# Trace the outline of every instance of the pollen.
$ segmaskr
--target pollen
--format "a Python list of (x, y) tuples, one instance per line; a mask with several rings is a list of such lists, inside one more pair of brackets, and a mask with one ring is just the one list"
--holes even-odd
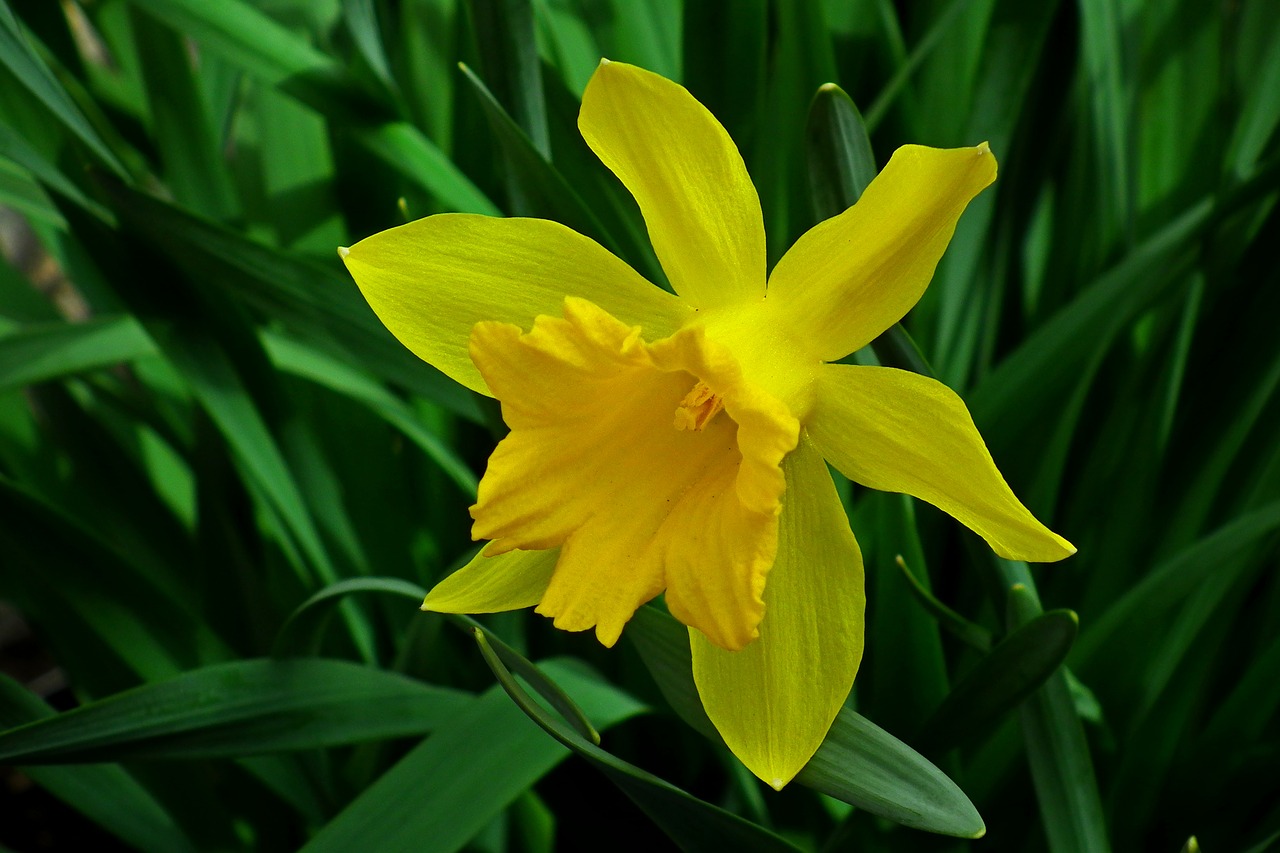
[(699, 382), (683, 399), (675, 411), (673, 426), (678, 430), (702, 431), (705, 427), (724, 407), (721, 396), (712, 391), (704, 382)]

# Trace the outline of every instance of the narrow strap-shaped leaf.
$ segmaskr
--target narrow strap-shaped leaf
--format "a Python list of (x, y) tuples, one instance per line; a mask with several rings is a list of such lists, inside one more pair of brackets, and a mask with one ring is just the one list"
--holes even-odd
[(321, 113), (342, 118), (355, 138), (367, 149), (438, 198), (446, 206), (455, 210), (497, 215), (498, 209), (433, 142), (409, 123), (391, 120), (388, 112), (383, 121), (368, 118), (379, 109), (352, 86), (334, 59), (318, 50), (262, 12), (241, 0), (221, 0), (215, 4), (196, 0), (132, 0), (139, 7), (256, 78), (276, 87)]
[[(219, 640), (196, 618), (194, 605), (185, 591), (151, 575), (63, 511), (19, 483), (0, 477), (0, 548), (7, 571), (0, 574), (0, 590), (40, 621), (65, 621), (69, 627), (51, 637), (51, 646), (68, 666), (89, 667), (91, 659), (114, 683), (167, 677), (192, 664), (202, 647), (226, 655)], [(75, 636), (80, 644), (61, 646)]]
[[(1106, 853), (1110, 848), (1106, 824), (1088, 745), (1064, 675), (1058, 671), (1022, 705), (1020, 716), (1031, 772), (1050, 849), (1056, 853), (1087, 850)], [(1032, 624), (1042, 613), (1034, 593), (1021, 584), (1014, 584), (1009, 591), (1008, 615), (1011, 630)]]
[(1058, 670), (1070, 649), (1077, 633), (1078, 619), (1071, 610), (1055, 610), (1041, 614), (1012, 632), (958, 682), (926, 724), (918, 745), (931, 751), (940, 751), (956, 746), (994, 726)]
[(1275, 501), (1235, 518), (1159, 565), (1128, 590), (1082, 633), (1076, 657), (1079, 661), (1090, 661), (1102, 652), (1108, 639), (1143, 610), (1152, 609), (1162, 610), (1181, 600), (1235, 555), (1280, 528), (1280, 501)]
[(549, 735), (596, 766), (684, 850), (714, 853), (728, 849), (736, 851), (797, 851), (795, 847), (767, 830), (690, 795), (681, 789), (605, 751), (550, 715), (521, 688), (496, 651), (491, 647), (484, 631), (477, 628), (473, 633), (486, 661), (502, 686), (517, 706)]
[(77, 763), (114, 760), (240, 757), (428, 733), (470, 704), (469, 693), (430, 685), (390, 672), (337, 659), (242, 660), (198, 669), (164, 680), (147, 684), (0, 734), (0, 761), (19, 763)]
[(457, 614), (442, 614), (450, 623), (472, 633), (479, 632), (485, 639), (485, 647), (489, 653), (496, 654), (503, 664), (525, 679), (580, 735), (593, 744), (600, 744), (600, 734), (580, 707), (551, 679), (534, 664), (472, 618)]
[(318, 652), (324, 627), (335, 606), (348, 595), (373, 593), (393, 595), (420, 604), (427, 591), (419, 585), (403, 579), (391, 577), (361, 577), (345, 579), (328, 585), (311, 596), (294, 610), (285, 621), (276, 636), (273, 652), (273, 656), (313, 655)]
[(561, 173), (535, 145), (533, 141), (506, 111), (481, 80), (464, 64), (459, 64), (464, 77), (474, 91), (505, 161), (513, 214), (552, 219), (600, 242), (613, 253), (618, 254), (617, 242)]
[(0, 338), (0, 389), (9, 389), (107, 368), (157, 354), (154, 345), (139, 324), (129, 316), (97, 318), (83, 323), (60, 323), (29, 326)]
[(808, 171), (814, 208), (820, 220), (840, 214), (855, 202), (877, 174), (876, 161), (863, 119), (852, 99), (835, 83), (826, 83), (819, 88), (810, 106), (806, 129)]
[(456, 385), (411, 354), (386, 331), (348, 277), (335, 264), (327, 266), (312, 263), (262, 245), (224, 227), (200, 218), (156, 198), (121, 190), (113, 203), (126, 214), (132, 227), (171, 257), (184, 259), (193, 276), (202, 276), (208, 285), (234, 297), (238, 302), (282, 324), (293, 337), (342, 361), (356, 361), (379, 379), (395, 382), (472, 421), (483, 420), (472, 394)]
[[(0, 119), (0, 156), (9, 158), (26, 170), (43, 185), (55, 191), (103, 221), (111, 221), (111, 214), (106, 208), (92, 200), (53, 163), (16, 130)], [(59, 227), (65, 227), (65, 222), (58, 221)]]
[(474, 498), (479, 487), (476, 475), (448, 444), (424, 425), (421, 419), (406, 402), (352, 366), (312, 347), (267, 330), (262, 337), (269, 357), (281, 370), (317, 383), (366, 406), (416, 445), (451, 478), (465, 497)]
[(6, 3), (0, 3), (0, 62), (65, 126), (91, 150), (119, 177), (126, 178), (126, 170), (57, 79), (46, 63), (40, 58), (14, 14)]
[[(151, 793), (123, 768), (112, 763), (90, 766), (46, 767), (30, 767), (23, 769), (37, 784), (127, 843), (147, 853), (194, 851), (195, 847)], [(54, 716), (54, 711), (21, 685), (0, 673), (0, 726), (13, 727)]]
[(990, 631), (960, 615), (940, 601), (916, 579), (901, 555), (895, 557), (895, 562), (905, 579), (914, 597), (938, 622), (947, 631), (976, 650), (985, 653), (991, 650), (992, 640)]
[[(796, 782), (912, 828), (959, 837), (976, 838), (985, 834), (985, 824), (968, 798), (946, 775), (914, 750), (847, 707), (841, 711), (824, 742), (807, 766), (794, 778)], [(714, 740), (720, 740), (702, 708), (692, 676), (687, 631), (670, 616), (649, 605), (639, 609), (626, 630), (669, 704), (688, 724)]]
[(469, 0), (468, 4), (479, 50), (482, 70), (486, 78), (492, 82), (497, 96), (495, 103), (500, 104), (542, 158), (549, 159), (551, 153), (538, 47), (535, 36), (533, 3), (529, 0)]
[[(568, 755), (568, 751), (538, 728), (513, 703), (500, 686), (494, 685), (402, 758), (316, 834), (303, 849), (307, 853), (348, 853), (354, 850), (412, 850), (416, 853), (454, 853), (485, 827), (499, 813)], [(640, 712), (643, 706), (593, 676), (584, 675), (580, 665), (547, 660), (539, 667), (568, 691), (602, 731)]]

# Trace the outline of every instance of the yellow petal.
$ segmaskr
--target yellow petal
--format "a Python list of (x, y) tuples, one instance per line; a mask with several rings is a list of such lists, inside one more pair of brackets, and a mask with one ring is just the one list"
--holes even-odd
[(467, 352), (471, 326), (484, 319), (529, 324), (537, 314), (559, 314), (566, 293), (590, 299), (627, 323), (641, 326), (652, 339), (669, 335), (690, 311), (674, 297), (651, 284), (598, 244), (555, 222), (533, 219), (502, 219), (466, 214), (443, 214), (422, 219), (370, 236), (344, 252), (345, 264), (379, 319), (406, 347), (456, 381), (480, 393), (489, 393)]
[(692, 305), (702, 308), (763, 297), (765, 276), (765, 236), (758, 197), (737, 148), (718, 121), (684, 87), (638, 67), (603, 60), (585, 89), (578, 125), (589, 146), (635, 197), (643, 214), (653, 246), (676, 292)]
[[(731, 357), (709, 344), (699, 330), (686, 330), (667, 341), (647, 345), (638, 332), (586, 300), (567, 299), (563, 319), (540, 315), (527, 334), (511, 324), (480, 323), (472, 335), (472, 357), (501, 402), (510, 431), (492, 455), (473, 510), (473, 537), (493, 539), (485, 553), (561, 547), (559, 562), (538, 610), (566, 631), (593, 628), (604, 645), (612, 645), (637, 607), (667, 588), (673, 614), (705, 631), (722, 645), (740, 647), (753, 637), (763, 606), (760, 595), (776, 546), (777, 514), (785, 482), (767, 471), (782, 459), (788, 429), (794, 442), (799, 425), (777, 410), (753, 411), (753, 396), (736, 392), (742, 377)], [(702, 381), (723, 395), (724, 409), (690, 430), (677, 413)], [(740, 440), (746, 430), (775, 430), (781, 438)], [(742, 446), (754, 448), (755, 457), (744, 460)]]
[(757, 640), (738, 652), (725, 651), (709, 643), (697, 630), (690, 630), (694, 677), (706, 711), (732, 751), (754, 773), (777, 790), (791, 780), (817, 750), (850, 691), (862, 657), (865, 602), (862, 559), (824, 462), (806, 435), (783, 465), (788, 484), (780, 525), (777, 558), (764, 593), (765, 613)]
[(1017, 499), (997, 469), (962, 400), (941, 382), (912, 373), (888, 368), (825, 364), (819, 372), (818, 401), (806, 426), (825, 458), (852, 480), (878, 490), (907, 493), (937, 506), (984, 538), (999, 555), (1008, 559), (1042, 562), (1058, 561), (1076, 552), (1074, 546), (1042, 525)]
[(550, 581), (558, 556), (555, 550), (540, 551), (513, 551), (490, 558), (480, 554), (436, 585), (427, 595), (422, 606), (423, 610), (445, 613), (487, 613), (508, 611), (536, 605), (541, 599)]
[(797, 241), (776, 266), (769, 280), (768, 299), (777, 299), (802, 329), (819, 359), (833, 361), (865, 345), (904, 316), (922, 296), (967, 204), (996, 177), (996, 161), (985, 144), (972, 148), (942, 150), (916, 146), (900, 147), (852, 208), (812, 228)]

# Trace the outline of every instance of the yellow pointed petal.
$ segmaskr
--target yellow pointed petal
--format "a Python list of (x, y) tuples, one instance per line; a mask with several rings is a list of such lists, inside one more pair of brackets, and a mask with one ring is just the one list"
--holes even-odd
[(782, 465), (789, 484), (780, 523), (777, 558), (764, 592), (765, 614), (758, 639), (739, 652), (718, 649), (696, 630), (690, 630), (694, 677), (706, 711), (732, 751), (754, 773), (777, 790), (791, 780), (816, 752), (851, 688), (862, 657), (865, 601), (862, 558), (821, 455), (803, 435), (798, 446)]
[[(473, 537), (493, 539), (485, 553), (561, 546), (559, 563), (537, 610), (567, 631), (594, 628), (600, 641), (611, 646), (636, 608), (668, 587), (678, 618), (698, 626), (723, 645), (741, 647), (753, 637), (764, 606), (759, 596), (776, 547), (777, 511), (786, 482), (768, 475), (769, 458), (776, 469), (787, 439), (739, 441), (740, 432), (759, 430), (799, 431), (793, 419), (751, 411), (751, 397), (732, 393), (741, 376), (733, 360), (707, 343), (700, 330), (688, 330), (650, 346), (638, 333), (588, 301), (568, 299), (563, 318), (540, 316), (527, 334), (511, 324), (480, 323), (472, 333), (472, 356), (503, 406), (503, 416), (512, 430), (493, 453), (473, 509)], [(676, 426), (681, 408), (702, 397), (690, 393), (702, 382), (725, 391), (724, 410), (707, 416), (699, 429)], [(775, 488), (771, 501), (764, 498), (770, 482)], [(745, 460), (740, 444), (753, 449)]]
[(467, 353), (471, 326), (485, 319), (529, 325), (538, 314), (559, 314), (566, 294), (590, 299), (625, 322), (641, 326), (651, 338), (665, 337), (677, 328), (690, 310), (674, 297), (651, 284), (595, 242), (559, 224), (538, 219), (502, 219), (466, 214), (443, 214), (422, 219), (368, 237), (344, 252), (344, 262), (379, 319), (406, 347), (456, 381), (480, 393), (490, 393)]
[(900, 147), (852, 208), (815, 226), (798, 240), (776, 266), (769, 280), (768, 297), (779, 301), (823, 361), (833, 361), (861, 348), (904, 316), (922, 296), (967, 204), (996, 177), (996, 161), (985, 144), (974, 148), (936, 149), (918, 146)]
[(558, 556), (555, 550), (538, 551), (513, 551), (490, 558), (480, 554), (436, 585), (424, 599), (422, 610), (445, 613), (485, 613), (500, 612), (534, 606), (541, 600), (550, 581)]
[(765, 237), (759, 199), (737, 148), (718, 121), (684, 87), (641, 68), (606, 60), (601, 63), (585, 89), (578, 125), (589, 146), (635, 197), (644, 216), (653, 246), (676, 292), (692, 305), (703, 308), (763, 297), (765, 276)]
[(819, 372), (818, 401), (806, 425), (825, 458), (852, 480), (878, 490), (907, 493), (937, 506), (984, 538), (1000, 556), (1009, 559), (1043, 562), (1058, 561), (1076, 552), (1074, 546), (1042, 525), (1017, 499), (997, 469), (962, 400), (941, 382), (912, 373), (888, 368), (825, 364)]

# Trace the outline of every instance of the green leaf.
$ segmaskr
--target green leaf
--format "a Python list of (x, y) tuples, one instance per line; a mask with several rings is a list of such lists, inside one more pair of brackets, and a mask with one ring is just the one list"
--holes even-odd
[(685, 851), (795, 851), (799, 849), (772, 833), (699, 799), (655, 776), (614, 756), (549, 714), (522, 689), (488, 641), (484, 630), (475, 628), (474, 636), (488, 664), (503, 688), (520, 709), (552, 737), (596, 766)]
[[(836, 216), (855, 204), (878, 172), (866, 125), (851, 98), (834, 83), (826, 83), (819, 88), (810, 106), (806, 128), (806, 150), (811, 197), (816, 217), (821, 220)], [(901, 323), (896, 323), (872, 342), (871, 346), (882, 365), (907, 370), (931, 377), (935, 375), (921, 351)]]
[(852, 99), (835, 83), (826, 83), (819, 88), (810, 106), (806, 129), (808, 170), (815, 213), (820, 220), (836, 216), (855, 203), (879, 171), (863, 119)]
[(315, 748), (420, 734), (431, 731), (471, 705), (470, 694), (430, 685), (393, 673), (340, 660), (300, 659), (296, 660), (245, 660), (205, 667), (129, 690), (0, 734), (0, 761), (15, 763), (75, 763), (117, 760), (238, 757)]
[(379, 379), (395, 382), (475, 422), (484, 420), (474, 396), (408, 352), (379, 321), (335, 259), (330, 265), (316, 264), (255, 243), (241, 234), (197, 217), (149, 196), (118, 189), (114, 201), (134, 229), (170, 258), (179, 259), (192, 277), (203, 280), (205, 287), (233, 295), (237, 301), (282, 324), (293, 337), (341, 361), (357, 361)]
[(475, 92), (490, 128), (503, 154), (514, 215), (552, 219), (598, 241), (613, 252), (618, 253), (617, 243), (561, 173), (546, 158), (488, 90), (484, 83), (464, 64), (459, 64), (464, 77)]
[(494, 102), (503, 113), (507, 113), (538, 155), (545, 160), (550, 158), (551, 153), (538, 47), (535, 36), (533, 6), (531, 0), (467, 0), (479, 50), (481, 68), (486, 79), (490, 81), (496, 96)]
[[(105, 221), (110, 221), (112, 215), (106, 208), (89, 198), (76, 184), (71, 181), (43, 154), (18, 132), (0, 119), (0, 156), (6, 157), (26, 170), (43, 185), (75, 203), (91, 214)], [(65, 227), (65, 223), (55, 211), (50, 211), (58, 227)]]
[(251, 75), (270, 85), (283, 87), (321, 102), (339, 103), (346, 99), (345, 84), (337, 62), (267, 15), (242, 0), (224, 0), (218, 3), (207, 3), (200, 0), (130, 0), (131, 4), (216, 53)]
[[(344, 852), (355, 850), (413, 850), (422, 853), (451, 853), (461, 848), (522, 793), (566, 757), (568, 751), (528, 720), (497, 684), (451, 718), (364, 791), (303, 848), (307, 853)], [(641, 706), (628, 696), (582, 672), (579, 665), (550, 660), (539, 665), (547, 675), (565, 688), (602, 731), (642, 710)]]
[[(112, 764), (94, 766), (44, 767), (24, 767), (24, 772), (40, 786), (128, 844), (142, 851), (161, 853), (195, 851), (195, 847), (151, 793), (124, 769)], [(28, 690), (7, 676), (0, 674), (0, 727), (13, 728), (30, 722), (54, 718), (55, 712)]]
[(1164, 610), (1189, 594), (1237, 554), (1280, 528), (1280, 500), (1266, 505), (1236, 518), (1156, 567), (1111, 604), (1082, 634), (1076, 654), (1080, 661), (1090, 661), (1103, 652), (1110, 637), (1128, 623), (1141, 619), (1146, 612)]
[[(985, 834), (985, 825), (973, 805), (955, 783), (913, 749), (846, 707), (837, 717), (821, 748), (794, 780), (800, 784), (912, 828), (964, 838), (977, 838)], [(721, 742), (702, 707), (693, 681), (687, 632), (675, 619), (648, 605), (637, 611), (626, 630), (667, 701), (682, 719), (709, 738)]]
[(36, 51), (23, 28), (6, 3), (0, 3), (0, 62), (66, 127), (90, 149), (120, 178), (126, 177), (126, 170)]
[[(1088, 745), (1065, 677), (1061, 671), (1053, 675), (1022, 706), (1020, 718), (1034, 785), (1050, 850), (1059, 853), (1086, 850), (1106, 853), (1110, 848), (1106, 824)], [(1043, 614), (1034, 594), (1021, 584), (1014, 584), (1009, 591), (1009, 625), (1012, 630), (1031, 625)]]
[(362, 577), (345, 579), (329, 585), (312, 595), (291, 613), (276, 636), (273, 653), (277, 657), (316, 654), (320, 646), (322, 632), (335, 605), (348, 595), (374, 593), (394, 596), (412, 601), (416, 610), (426, 595), (426, 590), (417, 584), (399, 578), (385, 577)]
[(395, 428), (416, 445), (449, 476), (465, 496), (472, 498), (477, 494), (478, 480), (470, 468), (447, 443), (427, 428), (409, 405), (348, 364), (299, 342), (268, 331), (263, 338), (268, 355), (281, 370), (317, 383), (364, 405)]
[(441, 150), (410, 124), (388, 119), (369, 119), (379, 111), (345, 79), (337, 62), (243, 0), (221, 0), (217, 4), (198, 0), (130, 0), (142, 9), (268, 85), (277, 87), (323, 115), (337, 117), (361, 144), (396, 170), (428, 191), (450, 209), (495, 215), (500, 212)]
[(394, 92), (397, 88), (379, 30), (377, 16), (373, 0), (343, 0), (342, 8), (344, 21), (361, 56), (369, 66), (382, 84)]
[(917, 580), (900, 554), (895, 561), (916, 600), (935, 618), (941, 627), (971, 647), (983, 653), (990, 651), (992, 643), (991, 632), (979, 625), (965, 618), (941, 602)]
[(1013, 631), (957, 683), (927, 723), (918, 745), (930, 751), (942, 751), (961, 744), (968, 739), (994, 727), (1058, 670), (1070, 650), (1077, 633), (1078, 619), (1071, 610), (1055, 610), (1041, 614)]
[(134, 10), (131, 17), (136, 41), (146, 47), (138, 53), (156, 142), (167, 181), (177, 201), (216, 219), (228, 218), (237, 212), (237, 203), (231, 183), (221, 139), (213, 126), (193, 70), (191, 54), (182, 35), (157, 23), (153, 18)]
[(130, 317), (104, 317), (81, 323), (34, 324), (0, 337), (0, 388), (9, 389), (42, 382), (67, 378), (78, 374), (100, 370), (156, 355), (155, 347), (139, 324)]
[(5, 555), (6, 572), (0, 573), (0, 590), (38, 622), (59, 626), (50, 643), (59, 660), (91, 685), (164, 678), (191, 664), (201, 653), (226, 654), (225, 650), (195, 613), (189, 591), (151, 576), (79, 523), (22, 485), (0, 477), (0, 552)]
[(579, 735), (594, 745), (600, 744), (600, 735), (587, 716), (561, 688), (535, 665), (473, 619), (464, 615), (444, 614), (445, 618), (457, 626), (474, 634), (478, 632), (483, 635), (486, 654), (495, 654), (502, 662), (504, 667), (514, 671), (523, 678), (566, 720), (572, 725)]

